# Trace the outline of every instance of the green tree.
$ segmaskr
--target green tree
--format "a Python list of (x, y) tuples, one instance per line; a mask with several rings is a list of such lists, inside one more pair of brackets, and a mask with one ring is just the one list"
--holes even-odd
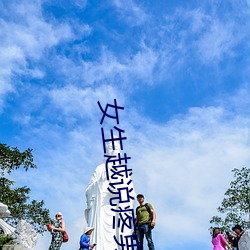
[(223, 200), (221, 204), (216, 210), (223, 216), (213, 216), (210, 221), (211, 224), (220, 227), (224, 231), (229, 231), (233, 225), (238, 224), (242, 226), (245, 230), (248, 226), (250, 214), (250, 169), (245, 167), (241, 169), (233, 169), (232, 171), (234, 174), (234, 180), (230, 184), (230, 188), (225, 192)]
[(45, 225), (53, 220), (50, 217), (48, 209), (44, 208), (44, 201), (30, 200), (29, 194), (31, 189), (25, 186), (18, 188), (14, 188), (14, 182), (6, 178), (6, 175), (10, 175), (12, 171), (16, 170), (23, 167), (26, 171), (32, 168), (37, 168), (33, 161), (32, 149), (28, 149), (23, 152), (19, 151), (18, 147), (11, 148), (5, 144), (0, 144), (0, 202), (6, 204), (11, 212), (11, 217), (4, 219), (11, 225), (15, 226), (19, 220), (23, 219), (30, 223), (36, 231), (36, 232), (41, 233), (46, 230)]

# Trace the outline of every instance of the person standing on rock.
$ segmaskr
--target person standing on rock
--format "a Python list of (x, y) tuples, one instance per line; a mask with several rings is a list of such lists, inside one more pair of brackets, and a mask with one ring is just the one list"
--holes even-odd
[(156, 214), (154, 210), (152, 205), (149, 203), (145, 203), (144, 199), (144, 195), (138, 193), (137, 198), (138, 203), (139, 201), (139, 205), (136, 209), (136, 232), (138, 239), (139, 246), (138, 250), (144, 250), (143, 246), (144, 234), (146, 237), (146, 239), (148, 243), (148, 249), (151, 250), (155, 250), (155, 249), (152, 237), (152, 229), (154, 228), (156, 221)]
[(216, 227), (214, 229), (213, 227), (212, 243), (214, 247), (213, 246), (213, 250), (226, 250), (226, 246), (231, 250), (232, 250), (232, 248), (228, 242), (226, 240), (221, 232), (220, 228)]
[(63, 216), (61, 212), (59, 212), (55, 214), (56, 222), (54, 226), (52, 224), (50, 231), (52, 235), (52, 240), (50, 245), (49, 250), (60, 250), (63, 240), (63, 234), (62, 234), (66, 229), (65, 222), (62, 220)]

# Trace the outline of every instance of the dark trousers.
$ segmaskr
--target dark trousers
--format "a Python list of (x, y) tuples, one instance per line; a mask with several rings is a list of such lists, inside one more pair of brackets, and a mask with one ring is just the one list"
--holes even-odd
[(155, 250), (154, 245), (152, 238), (152, 229), (149, 228), (148, 224), (140, 224), (142, 225), (138, 225), (137, 228), (136, 233), (138, 238), (139, 248), (138, 250), (143, 250), (143, 246), (144, 234), (146, 237), (146, 239), (148, 243), (148, 246), (149, 250)]

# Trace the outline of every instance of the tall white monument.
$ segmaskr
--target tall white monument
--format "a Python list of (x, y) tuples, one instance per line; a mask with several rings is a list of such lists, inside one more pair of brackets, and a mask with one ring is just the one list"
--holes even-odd
[[(111, 211), (112, 208), (116, 210), (120, 207), (123, 209), (128, 206), (133, 210), (134, 200), (130, 199), (130, 201), (126, 203), (120, 203), (115, 206), (110, 206), (110, 199), (117, 196), (109, 192), (108, 187), (111, 189), (113, 188), (109, 185), (111, 181), (107, 179), (106, 174), (105, 159), (103, 163), (97, 166), (90, 180), (86, 189), (87, 208), (85, 211), (85, 216), (88, 226), (96, 228), (91, 235), (90, 243), (96, 243), (95, 250), (110, 250), (121, 249), (115, 241), (114, 236), (120, 243), (120, 235), (131, 235), (133, 230), (125, 226), (124, 225), (122, 233), (121, 228), (117, 227), (113, 228), (113, 219), (117, 223), (119, 219), (119, 213)], [(106, 155), (118, 156), (118, 153), (122, 153), (119, 143), (115, 142), (115, 149), (112, 148), (112, 144), (111, 142), (107, 144), (106, 151)], [(132, 180), (130, 184), (129, 183), (129, 189), (133, 188), (129, 195), (135, 198), (136, 196), (133, 185)], [(129, 176), (123, 184), (119, 185), (119, 188), (124, 188), (128, 187), (127, 183), (129, 179), (131, 180)], [(118, 177), (115, 181), (116, 183), (121, 182), (122, 177)], [(113, 165), (109, 161), (108, 166), (109, 171)], [(125, 194), (121, 192), (121, 196), (125, 196)], [(130, 216), (132, 216), (132, 212), (129, 212)], [(116, 165), (120, 165), (117, 162)], [(123, 197), (122, 198), (127, 199)]]

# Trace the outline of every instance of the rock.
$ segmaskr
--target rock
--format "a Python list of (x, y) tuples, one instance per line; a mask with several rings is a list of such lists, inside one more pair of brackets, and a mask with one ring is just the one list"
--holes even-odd
[(240, 250), (250, 250), (250, 229), (249, 229), (245, 231), (241, 237), (238, 243), (239, 249)]
[(6, 245), (2, 247), (2, 250), (25, 250), (27, 249), (23, 246), (19, 245)]

